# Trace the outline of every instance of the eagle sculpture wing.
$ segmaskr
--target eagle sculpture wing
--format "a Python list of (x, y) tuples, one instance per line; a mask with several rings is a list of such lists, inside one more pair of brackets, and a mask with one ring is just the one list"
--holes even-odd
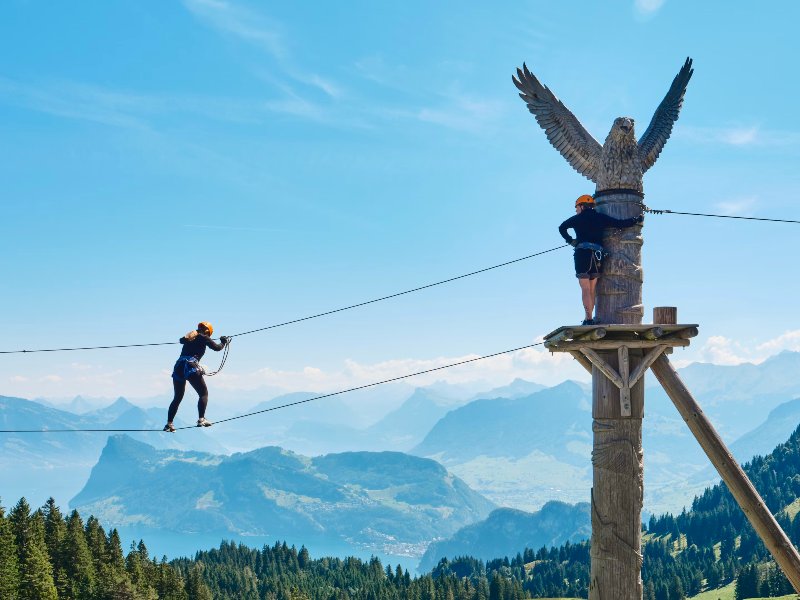
[(688, 83), (693, 73), (691, 58), (687, 58), (683, 66), (674, 79), (668, 92), (657, 109), (647, 129), (638, 142), (639, 152), (642, 168), (642, 172), (646, 172), (656, 161), (671, 133), (674, 123), (678, 118)]
[(601, 157), (602, 147), (586, 130), (580, 122), (548, 88), (540, 83), (523, 63), (523, 70), (517, 69), (517, 77), (512, 77), (514, 84), (520, 91), (520, 96), (526, 103), (530, 111), (544, 130), (549, 141), (578, 172), (592, 181), (597, 182), (597, 173)]

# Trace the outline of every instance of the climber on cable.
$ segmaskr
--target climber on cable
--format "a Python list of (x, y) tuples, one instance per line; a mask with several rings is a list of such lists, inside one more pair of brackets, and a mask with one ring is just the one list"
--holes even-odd
[(205, 371), (199, 361), (204, 355), (206, 348), (210, 348), (215, 351), (221, 351), (229, 342), (230, 337), (220, 336), (220, 343), (215, 342), (211, 337), (213, 333), (213, 326), (208, 322), (200, 322), (195, 330), (189, 332), (179, 340), (183, 345), (181, 354), (175, 364), (172, 375), (174, 390), (174, 397), (168, 409), (168, 421), (164, 428), (165, 432), (175, 432), (173, 422), (184, 395), (187, 380), (198, 394), (198, 414), (197, 427), (210, 427), (213, 423), (205, 418), (205, 413), (208, 401), (208, 390), (203, 377)]
[[(559, 227), (559, 232), (566, 242), (574, 247), (574, 258), (575, 270), (581, 290), (585, 316), (582, 325), (594, 325), (598, 322), (593, 317), (596, 300), (596, 287), (598, 279), (602, 273), (602, 261), (606, 254), (602, 245), (604, 228), (624, 228), (643, 223), (643, 216), (626, 219), (617, 219), (595, 211), (595, 199), (590, 195), (581, 195), (575, 202), (576, 215), (564, 221)], [(567, 231), (570, 227), (575, 231), (576, 239), (572, 238)]]

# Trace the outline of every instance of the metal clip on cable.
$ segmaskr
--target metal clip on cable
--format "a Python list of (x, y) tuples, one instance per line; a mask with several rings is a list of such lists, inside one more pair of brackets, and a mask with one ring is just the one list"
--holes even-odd
[(641, 207), (643, 211), (644, 212), (658, 215), (666, 213), (672, 211), (666, 210), (658, 210), (649, 208), (648, 206), (643, 203), (641, 203)]

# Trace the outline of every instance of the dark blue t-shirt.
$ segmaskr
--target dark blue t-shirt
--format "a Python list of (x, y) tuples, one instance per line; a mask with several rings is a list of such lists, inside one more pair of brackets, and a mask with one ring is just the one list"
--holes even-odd
[(639, 222), (639, 218), (617, 219), (585, 207), (581, 212), (564, 221), (559, 227), (559, 232), (568, 244), (573, 241), (566, 229), (573, 228), (576, 234), (576, 242), (581, 243), (590, 243), (602, 245), (604, 229), (613, 227), (618, 228), (631, 227)]
[(193, 356), (199, 360), (202, 358), (207, 347), (219, 352), (225, 346), (216, 342), (208, 336), (202, 334), (198, 332), (198, 334), (194, 339), (190, 341), (183, 337), (179, 340), (183, 345), (181, 356)]

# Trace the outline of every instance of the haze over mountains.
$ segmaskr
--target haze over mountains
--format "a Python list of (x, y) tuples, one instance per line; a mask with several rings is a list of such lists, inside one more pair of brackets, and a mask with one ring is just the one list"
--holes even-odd
[[(158, 431), (129, 434), (150, 448), (145, 451), (133, 441), (108, 443), (113, 452), (100, 455), (109, 438), (107, 433), (0, 434), (0, 499), (5, 505), (24, 495), (36, 506), (52, 495), (63, 505), (72, 497), (86, 510), (123, 522), (133, 535), (137, 527), (154, 531), (147, 536), (159, 547), (153, 523), (165, 533), (162, 539), (170, 543), (195, 527), (189, 539), (204, 540), (200, 545), (216, 545), (224, 532), (269, 537), (273, 532), (231, 512), (226, 496), (239, 498), (243, 515), (268, 499), (276, 503), (275, 523), (349, 551), (355, 548), (420, 556), (430, 540), (455, 534), (458, 527), (479, 521), (477, 515), (495, 505), (534, 512), (553, 500), (574, 503), (587, 501), (591, 484), (591, 398), (588, 386), (570, 381), (550, 388), (521, 380), (480, 394), (469, 388), (439, 384), (419, 389), (392, 387), (387, 398), (379, 398), (380, 388), (359, 394), (369, 409), (360, 413), (359, 404), (338, 396), (274, 411), (277, 406), (318, 396), (301, 391), (252, 405), (250, 411), (270, 411), (203, 430), (194, 429), (169, 436)], [(758, 365), (691, 365), (680, 372), (740, 462), (773, 449), (776, 442), (786, 438), (800, 420), (800, 381), (785, 375), (800, 371), (800, 352), (783, 352)], [(678, 512), (701, 490), (719, 479), (668, 398), (650, 380), (646, 398), (644, 436), (646, 513)], [(0, 429), (157, 429), (163, 427), (165, 407), (142, 409), (121, 398), (101, 409), (77, 414), (23, 399), (0, 397)], [(464, 495), (476, 503), (469, 511), (466, 505), (406, 502), (389, 474), (374, 466), (384, 450), (395, 451), (394, 468), (416, 468), (434, 458), (447, 468), (433, 478), (458, 480)], [(370, 526), (365, 520), (350, 518), (321, 517), (333, 504), (311, 492), (297, 493), (289, 499), (272, 484), (289, 485), (268, 467), (271, 460), (282, 469), (281, 477), (299, 486), (321, 481), (339, 488), (346, 505), (376, 517), (363, 506), (409, 512), (422, 537)], [(100, 459), (100, 474), (113, 471), (110, 465), (118, 459), (124, 463), (119, 472), (161, 488), (186, 488), (185, 497), (163, 499), (192, 513), (185, 517), (161, 507), (155, 514), (135, 509), (137, 500), (123, 480), (106, 489), (99, 474), (89, 474)], [(244, 464), (248, 473), (267, 468), (263, 486), (239, 493), (234, 475)], [(358, 456), (357, 468), (338, 465), (333, 472), (349, 474), (337, 480), (325, 470), (327, 455), (340, 456)], [(448, 534), (423, 524), (434, 509), (461, 514), (447, 518)], [(215, 484), (204, 491), (181, 479), (188, 464), (203, 484), (208, 477)], [(149, 480), (129, 457), (139, 452), (159, 475)], [(355, 492), (345, 486), (368, 471), (375, 477)], [(188, 396), (178, 416), (194, 421), (194, 399)], [(211, 399), (217, 414), (226, 414), (222, 400)], [(329, 523), (331, 528), (323, 536), (313, 523)], [(573, 529), (550, 533), (569, 539)], [(165, 465), (183, 465), (174, 474)], [(215, 456), (201, 459), (181, 452)], [(74, 409), (85, 408), (85, 402), (77, 400)]]
[(84, 514), (92, 514), (125, 532), (144, 536), (148, 539), (172, 537), (171, 552), (189, 552), (198, 547), (197, 534), (224, 539), (246, 539), (250, 544), (285, 540), (290, 544), (313, 546), (317, 552), (418, 558), (433, 539), (449, 536), (463, 526), (483, 519), (495, 506), (434, 461), (394, 452), (353, 452), (310, 458), (272, 447), (227, 456), (190, 451), (159, 450), (123, 435), (110, 437), (86, 485), (70, 504)]
[(495, 510), (484, 520), (462, 528), (449, 538), (429, 545), (419, 564), (418, 571), (427, 573), (444, 557), (470, 556), (484, 560), (514, 555), (526, 548), (538, 549), (543, 546), (550, 547), (589, 539), (591, 535), (590, 505), (586, 502), (573, 505), (550, 500), (541, 510), (531, 513), (514, 509), (502, 508)]
[[(15, 501), (23, 495), (34, 504), (42, 504), (50, 495), (64, 504), (81, 489), (107, 440), (108, 433), (98, 432), (40, 434), (30, 433), (0, 434), (0, 498), (5, 501)], [(225, 451), (221, 445), (202, 431), (192, 436), (164, 436), (160, 431), (164, 421), (164, 410), (154, 409), (142, 410), (121, 397), (105, 408), (78, 415), (23, 399), (0, 396), (0, 428), (16, 430), (37, 429), (155, 429), (159, 432), (134, 432), (131, 436), (161, 448), (181, 449), (190, 447), (213, 452)], [(183, 426), (188, 424), (176, 418), (176, 425)]]

